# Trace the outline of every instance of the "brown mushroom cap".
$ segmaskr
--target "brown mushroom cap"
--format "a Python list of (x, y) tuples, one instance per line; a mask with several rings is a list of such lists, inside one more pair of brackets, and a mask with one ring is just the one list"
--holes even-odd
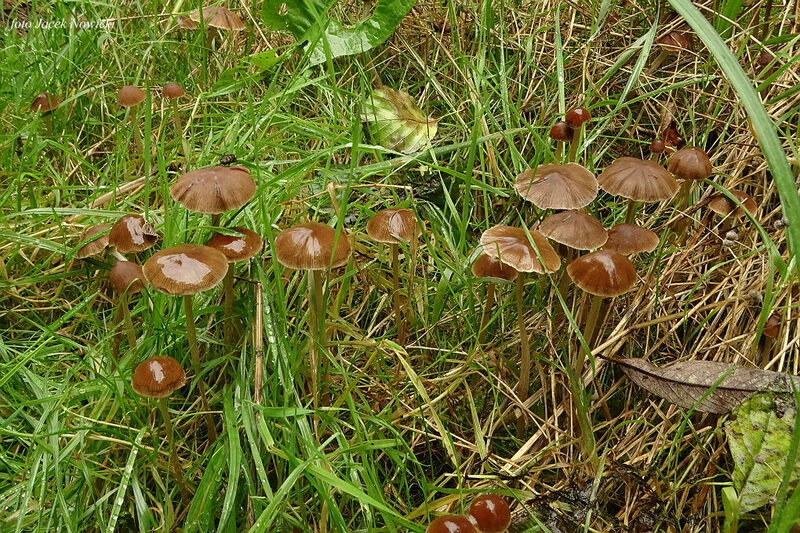
[(109, 244), (109, 234), (104, 232), (111, 227), (111, 224), (100, 224), (89, 228), (84, 231), (79, 238), (82, 245), (76, 255), (77, 258), (82, 259), (102, 253)]
[(167, 98), (173, 99), (183, 97), (186, 93), (182, 86), (177, 83), (173, 82), (169, 82), (163, 87), (162, 91), (162, 95)]
[(542, 258), (543, 264), (539, 259), (536, 251), (530, 242), (524, 229), (510, 226), (497, 225), (485, 231), (482, 235), (480, 240), (484, 253), (509, 265), (518, 271), (523, 272), (547, 273), (557, 271), (561, 264), (561, 259), (553, 248), (542, 234), (535, 230), (530, 230), (531, 237)]
[(678, 53), (689, 48), (689, 42), (685, 35), (677, 31), (672, 31), (657, 40), (656, 42), (661, 48), (674, 53)]
[(712, 172), (712, 166), (707, 155), (702, 149), (695, 147), (687, 146), (674, 153), (670, 158), (667, 165), (668, 170), (680, 179), (687, 180), (702, 180), (711, 176)]
[(679, 190), (680, 186), (670, 173), (660, 165), (653, 161), (629, 157), (620, 157), (610, 164), (598, 177), (599, 187), (611, 194), (621, 196), (637, 202), (655, 202), (669, 199)]
[(565, 121), (558, 121), (552, 126), (550, 130), (549, 135), (551, 139), (563, 142), (571, 142), (574, 134), (572, 127)]
[(159, 356), (144, 361), (135, 368), (132, 379), (131, 384), (135, 392), (142, 396), (152, 398), (166, 398), (186, 383), (186, 374), (179, 362), (168, 356)]
[(118, 104), (123, 107), (131, 107), (139, 104), (145, 100), (146, 96), (145, 92), (137, 87), (132, 85), (128, 85), (120, 88), (118, 95)]
[(776, 338), (779, 334), (781, 323), (781, 318), (779, 312), (773, 312), (768, 318), (766, 322), (762, 332), (764, 336), (771, 338)]
[(611, 228), (608, 232), (608, 239), (603, 249), (616, 251), (623, 255), (630, 255), (643, 252), (652, 252), (658, 246), (659, 240), (658, 235), (646, 228), (634, 224), (622, 223)]
[(345, 265), (351, 254), (351, 248), (346, 235), (343, 231), (339, 236), (334, 229), (324, 224), (313, 222), (293, 226), (283, 231), (276, 237), (274, 249), (275, 256), (279, 263), (288, 268), (300, 270), (324, 270), (330, 267), (335, 268)]
[(49, 93), (43, 92), (36, 96), (31, 105), (31, 110), (45, 113), (57, 108), (60, 103), (58, 99)]
[(632, 288), (637, 278), (635, 267), (627, 257), (613, 250), (600, 250), (581, 256), (567, 266), (567, 273), (576, 285), (590, 294), (603, 297), (613, 297), (621, 295)]
[(571, 109), (565, 116), (565, 120), (570, 127), (574, 128), (578, 128), (591, 119), (591, 115), (590, 111), (585, 108), (581, 107)]
[(145, 220), (141, 215), (125, 215), (116, 221), (112, 227), (109, 236), (109, 245), (114, 247), (121, 253), (135, 253), (148, 249), (154, 245), (160, 236)]
[[(222, 6), (205, 7), (202, 11), (202, 18), (207, 26), (213, 27), (226, 30), (239, 31), (244, 30), (246, 27), (241, 17), (235, 13)], [(189, 18), (196, 23), (200, 23), (201, 19), (200, 10), (190, 13)]]
[(251, 258), (261, 251), (263, 244), (262, 238), (256, 233), (246, 228), (237, 227), (231, 229), (241, 235), (228, 235), (219, 233), (215, 233), (205, 245), (223, 253), (226, 257), (229, 263), (244, 261)]
[(224, 277), (228, 269), (228, 262), (226, 256), (221, 252), (207, 246), (191, 244), (184, 244), (158, 251), (145, 262), (143, 269), (147, 281), (156, 289), (169, 295), (190, 295), (210, 289), (217, 285)]
[(216, 214), (242, 207), (255, 195), (256, 189), (255, 182), (247, 169), (241, 166), (212, 166), (191, 171), (182, 175), (178, 179), (170, 188), (170, 195), (175, 200), (191, 211), (208, 214)]
[(541, 209), (570, 210), (583, 208), (594, 200), (598, 192), (598, 183), (593, 174), (581, 165), (574, 163), (556, 164), (540, 165), (535, 172), (530, 168), (517, 177), (514, 189), (518, 194)]
[(142, 291), (144, 287), (144, 274), (141, 266), (134, 262), (128, 261), (117, 261), (109, 273), (109, 282), (115, 293), (120, 294), (126, 293), (130, 295), (138, 293)]
[(556, 242), (578, 250), (591, 250), (603, 246), (609, 236), (599, 220), (589, 214), (574, 210), (560, 212), (545, 219), (539, 227), (539, 231), (546, 237)]
[(386, 243), (392, 243), (407, 242), (412, 241), (416, 233), (417, 225), (417, 217), (411, 209), (401, 208), (391, 208), (377, 212), (368, 223), (366, 227), (367, 234), (375, 241)]
[(518, 271), (509, 265), (502, 262), (486, 254), (481, 254), (473, 263), (471, 269), (473, 275), (478, 278), (491, 278), (502, 279), (508, 281), (514, 281), (518, 276)]
[(178, 16), (176, 19), (179, 27), (185, 30), (196, 30), (199, 26), (188, 16)]
[(731, 215), (738, 218), (744, 216), (745, 210), (751, 214), (755, 214), (756, 210), (758, 206), (754, 199), (744, 192), (736, 190), (731, 190), (730, 193), (736, 197), (742, 205), (744, 209), (730, 200), (728, 197), (722, 194), (716, 195), (709, 201), (708, 207), (716, 213), (723, 216), (727, 216)]

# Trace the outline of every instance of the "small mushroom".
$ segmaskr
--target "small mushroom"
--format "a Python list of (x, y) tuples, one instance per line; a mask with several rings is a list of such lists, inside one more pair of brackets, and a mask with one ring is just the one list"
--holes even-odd
[(60, 101), (54, 96), (47, 92), (43, 92), (36, 96), (31, 105), (31, 110), (39, 113), (44, 116), (44, 118), (48, 135), (52, 133), (52, 117), (51, 111), (55, 110), (60, 105)]
[(240, 208), (252, 199), (256, 191), (256, 184), (246, 167), (238, 166), (215, 166), (194, 170), (181, 175), (178, 179), (170, 188), (170, 197), (191, 211), (212, 215), (212, 226), (219, 226), (220, 219), (219, 215), (223, 212)]
[[(128, 338), (129, 347), (132, 349), (136, 347), (137, 339), (128, 307), (128, 297), (141, 292), (144, 288), (144, 275), (141, 267), (134, 262), (126, 261), (117, 261), (109, 273), (109, 283), (114, 292), (118, 295), (118, 308), (116, 321), (121, 322), (120, 318), (124, 319), (125, 328)], [(119, 349), (118, 343), (115, 341), (114, 354), (117, 357)], [(122, 317), (118, 316), (122, 313)]]
[(729, 197), (723, 194), (716, 195), (712, 197), (708, 204), (708, 208), (715, 213), (724, 217), (729, 217), (740, 218), (745, 216), (745, 210), (754, 216), (758, 206), (754, 199), (744, 192), (736, 190), (731, 190), (730, 193), (736, 198), (736, 202), (732, 201)]
[(167, 404), (167, 398), (186, 383), (186, 375), (179, 362), (168, 356), (159, 356), (144, 361), (135, 368), (131, 383), (133, 390), (142, 397), (158, 399), (158, 404), (161, 411), (170, 449), (170, 462), (184, 502), (189, 502), (189, 494), (182, 475), (182, 469), (178, 461), (177, 454), (174, 444), (174, 432)]
[(570, 162), (575, 162), (581, 133), (584, 128), (584, 124), (590, 121), (591, 117), (591, 114), (589, 110), (583, 107), (578, 107), (569, 111), (566, 115), (565, 119), (568, 125), (573, 129), (573, 133), (568, 160)]
[(125, 215), (116, 221), (112, 227), (108, 235), (108, 245), (116, 248), (116, 251), (123, 254), (128, 253), (137, 253), (149, 249), (156, 243), (159, 238), (159, 234), (149, 225), (141, 215)]
[(541, 165), (534, 171), (529, 169), (517, 176), (514, 189), (522, 198), (532, 203), (540, 209), (569, 210), (582, 209), (591, 203), (598, 194), (598, 182), (592, 173), (582, 166), (575, 163), (560, 164)]
[(184, 152), (184, 156), (187, 168), (190, 164), (188, 160), (190, 153), (186, 140), (183, 135), (184, 129), (180, 116), (178, 108), (178, 100), (186, 95), (184, 88), (176, 82), (169, 82), (162, 88), (162, 97), (169, 99), (172, 110), (172, 119), (179, 139), (181, 140), (181, 144)]
[(186, 317), (187, 334), (194, 370), (198, 377), (198, 387), (203, 405), (210, 439), (213, 443), (217, 436), (216, 429), (211, 416), (204, 383), (201, 377), (201, 364), (196, 332), (192, 301), (193, 295), (217, 286), (227, 273), (228, 263), (226, 256), (221, 252), (207, 246), (190, 244), (184, 244), (158, 251), (145, 262), (143, 269), (146, 280), (158, 291), (171, 295), (183, 296), (183, 300)]
[[(480, 240), (484, 253), (509, 265), (519, 272), (516, 282), (516, 301), (521, 352), (520, 380), (518, 386), (518, 394), (522, 403), (527, 399), (531, 370), (530, 348), (524, 321), (523, 302), (525, 273), (532, 272), (541, 274), (556, 272), (561, 267), (561, 259), (543, 235), (534, 229), (527, 232), (523, 229), (509, 226), (498, 225), (486, 230), (482, 235)], [(518, 421), (518, 433), (522, 435), (526, 422), (523, 416)], [(536, 363), (543, 383), (545, 382), (543, 371)]]
[(213, 42), (218, 35), (220, 30), (236, 32), (243, 31), (246, 27), (241, 17), (223, 6), (211, 6), (190, 13), (189, 18), (192, 22), (204, 25), (210, 29), (207, 33), (207, 48), (212, 49)]
[(511, 519), (510, 509), (508, 503), (502, 498), (495, 494), (485, 494), (475, 498), (470, 505), (468, 512), (468, 517), (474, 524), (479, 532), (484, 533), (502, 533), (509, 527)]
[(667, 200), (673, 197), (680, 187), (678, 183), (666, 169), (654, 161), (628, 157), (620, 157), (610, 164), (598, 177), (598, 186), (607, 192), (628, 199), (628, 205), (625, 222), (632, 223), (637, 202), (657, 202)]
[(608, 232), (608, 239), (603, 249), (609, 250), (613, 250), (623, 255), (628, 256), (639, 253), (646, 252), (652, 252), (658, 246), (659, 240), (658, 235), (646, 228), (634, 224), (622, 223), (614, 226)]
[(445, 515), (435, 518), (426, 528), (425, 533), (479, 533), (472, 522), (466, 517), (459, 515)]
[(417, 231), (417, 217), (411, 209), (403, 208), (392, 208), (377, 212), (368, 223), (366, 227), (367, 234), (375, 241), (390, 244), (392, 256), (393, 284), (393, 301), (396, 326), (398, 334), (398, 342), (401, 346), (405, 346), (406, 340), (406, 329), (402, 314), (399, 281), (399, 242), (411, 243), (416, 237)]
[[(679, 208), (684, 210), (690, 205), (691, 187), (692, 182), (702, 180), (711, 176), (713, 169), (707, 154), (701, 149), (690, 145), (679, 150), (672, 155), (668, 161), (667, 166), (668, 170), (674, 174), (677, 178), (683, 180), (681, 187)], [(685, 219), (680, 230), (685, 240), (685, 233), (687, 221)]]
[(76, 254), (77, 259), (85, 259), (92, 256), (98, 255), (106, 249), (109, 243), (109, 238), (108, 231), (112, 224), (100, 224), (89, 228), (84, 231), (79, 238), (81, 245)]
[(283, 231), (275, 238), (274, 253), (278, 262), (285, 267), (308, 272), (308, 284), (310, 291), (309, 327), (311, 335), (309, 352), (312, 372), (312, 392), (315, 406), (319, 404), (317, 376), (319, 362), (317, 344), (324, 349), (325, 340), (323, 312), (325, 308), (322, 278), (319, 271), (340, 267), (347, 263), (351, 254), (351, 248), (346, 235), (320, 223), (312, 222), (293, 226)]
[(141, 153), (142, 149), (142, 143), (138, 120), (134, 109), (146, 99), (146, 93), (137, 87), (132, 85), (127, 85), (120, 89), (118, 95), (118, 105), (125, 108), (129, 108), (128, 118), (134, 141), (137, 151)]
[(232, 329), (231, 324), (234, 295), (233, 290), (233, 283), (234, 279), (232, 263), (247, 261), (260, 252), (263, 246), (263, 240), (258, 234), (245, 228), (237, 227), (231, 229), (238, 235), (231, 235), (219, 233), (215, 233), (205, 245), (215, 249), (224, 254), (229, 264), (228, 270), (223, 280), (224, 295), (225, 325), (226, 340), (229, 344), (232, 339)]
[(472, 274), (477, 278), (487, 279), (486, 292), (483, 308), (482, 317), (479, 332), (479, 344), (484, 344), (486, 337), (486, 329), (492, 308), (495, 302), (495, 288), (496, 280), (504, 280), (512, 283), (518, 276), (518, 272), (512, 267), (495, 258), (485, 254), (481, 254), (473, 263), (471, 269)]
[(680, 32), (676, 31), (672, 31), (656, 40), (656, 43), (659, 47), (661, 51), (649, 68), (650, 73), (655, 72), (669, 55), (678, 55), (683, 52), (689, 50), (690, 44), (686, 36)]
[(562, 152), (564, 143), (570, 143), (574, 135), (573, 128), (565, 121), (558, 121), (550, 128), (549, 137), (557, 142), (556, 155), (556, 159), (561, 162), (562, 159)]

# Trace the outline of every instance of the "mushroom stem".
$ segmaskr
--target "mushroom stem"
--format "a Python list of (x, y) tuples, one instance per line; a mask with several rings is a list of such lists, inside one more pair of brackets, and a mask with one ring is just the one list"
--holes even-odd
[(119, 305), (122, 309), (123, 313), (124, 321), (130, 349), (136, 348), (137, 340), (128, 305), (127, 293), (123, 293), (119, 299)]
[(168, 445), (170, 449), (170, 463), (172, 470), (180, 489), (182, 502), (185, 506), (189, 501), (189, 494), (183, 478), (182, 473), (176, 452), (174, 442), (174, 433), (171, 421), (171, 417), (169, 413), (166, 398), (160, 398), (158, 403), (160, 408), (168, 440)]
[(556, 144), (556, 151), (555, 155), (556, 161), (561, 162), (563, 155), (563, 150), (564, 142), (562, 141), (557, 141)]
[(190, 163), (189, 159), (190, 153), (187, 142), (183, 135), (184, 128), (179, 114), (178, 107), (177, 98), (171, 98), (172, 116), (177, 135), (180, 140), (182, 149), (184, 154), (185, 168), (188, 170)]
[(494, 306), (495, 300), (495, 283), (487, 283), (485, 298), (479, 332), (479, 337), (478, 342), (482, 345), (485, 341), (487, 333), (487, 326), (491, 312)]
[[(520, 374), (517, 393), (522, 403), (527, 401), (531, 370), (531, 358), (523, 311), (523, 301), (525, 277), (525, 273), (520, 272), (517, 279), (516, 292), (517, 317), (521, 349), (521, 359)], [(517, 422), (518, 437), (522, 435), (527, 425), (527, 420), (522, 412)]]
[(629, 198), (626, 213), (625, 222), (629, 224), (633, 223), (634, 218), (636, 209), (636, 205), (637, 203), (633, 200)]
[[(691, 180), (682, 180), (679, 196), (679, 208), (681, 212), (685, 212), (690, 203), (691, 189)], [(684, 216), (682, 216), (678, 225), (677, 231), (678, 235), (678, 242), (685, 245), (689, 224), (689, 220)]]
[(233, 282), (234, 280), (232, 264), (231, 263), (223, 280), (224, 298), (224, 335), (226, 344), (230, 346), (233, 342), (233, 333), (232, 312), (234, 296), (233, 287)]
[(320, 273), (313, 270), (309, 270), (310, 300), (310, 307), (309, 312), (310, 318), (309, 325), (311, 334), (309, 339), (310, 347), (309, 351), (310, 359), (313, 403), (315, 408), (319, 407), (318, 381), (319, 367), (319, 349), (324, 346), (324, 329), (321, 325), (323, 321), (323, 297), (322, 278)]
[(211, 416), (209, 403), (207, 397), (204, 382), (200, 374), (201, 366), (199, 351), (197, 340), (191, 295), (184, 295), (184, 303), (186, 318), (187, 333), (194, 371), (197, 375), (197, 379), (198, 387), (205, 416), (210, 442), (213, 443), (217, 438), (217, 434), (215, 426)]
[(405, 324), (403, 320), (401, 306), (402, 306), (399, 289), (399, 247), (397, 243), (391, 243), (393, 278), (393, 299), (394, 311), (398, 341), (401, 346), (405, 346), (406, 340)]
[(574, 128), (572, 140), (570, 144), (570, 149), (568, 159), (569, 162), (575, 162), (576, 160), (577, 153), (579, 142), (580, 137), (583, 126), (577, 127), (579, 128)]

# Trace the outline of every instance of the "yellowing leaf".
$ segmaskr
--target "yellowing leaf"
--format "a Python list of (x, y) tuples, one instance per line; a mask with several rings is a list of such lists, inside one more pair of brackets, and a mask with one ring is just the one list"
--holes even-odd
[(381, 87), (373, 91), (370, 95), (366, 97), (362, 107), (361, 119), (367, 126), (373, 141), (388, 149), (406, 153), (413, 153), (419, 151), (429, 144), (436, 134), (438, 129), (438, 120), (425, 116), (408, 93), (386, 87)]

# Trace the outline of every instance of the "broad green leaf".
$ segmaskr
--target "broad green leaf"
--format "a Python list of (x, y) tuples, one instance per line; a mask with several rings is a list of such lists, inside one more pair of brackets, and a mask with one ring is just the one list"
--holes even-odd
[(408, 93), (386, 87), (382, 87), (375, 90), (365, 98), (362, 107), (361, 119), (367, 126), (373, 141), (388, 149), (405, 153), (413, 153), (419, 151), (429, 144), (438, 131), (438, 121), (424, 115)]
[(265, 0), (262, 6), (262, 18), (266, 24), (277, 30), (286, 30), (291, 32), (299, 42), (316, 39), (313, 34), (328, 18), (327, 12), (334, 2), (330, 0)]
[[(792, 396), (766, 393), (754, 395), (733, 411), (734, 419), (728, 422), (725, 428), (732, 457), (734, 461), (733, 484), (739, 495), (740, 512), (745, 513), (770, 503), (776, 495), (780, 486), (796, 418), (796, 405)], [(800, 462), (795, 462), (790, 485), (795, 487), (800, 476)]]

